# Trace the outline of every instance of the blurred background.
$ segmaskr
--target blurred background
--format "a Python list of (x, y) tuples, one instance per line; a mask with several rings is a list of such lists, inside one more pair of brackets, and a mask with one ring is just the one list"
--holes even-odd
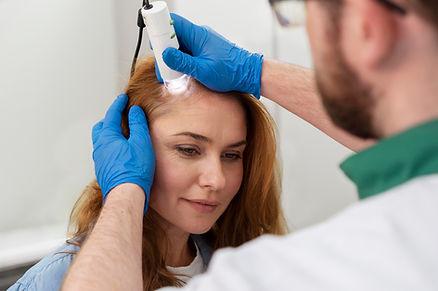
[[(0, 291), (15, 281), (19, 275), (37, 260), (64, 242), (70, 210), (84, 186), (94, 178), (91, 154), (91, 128), (104, 114), (107, 107), (126, 85), (137, 38), (137, 11), (141, 5), (141, 0), (75, 0), (0, 0), (0, 89), (1, 109), (0, 120), (2, 135), (0, 146)], [(294, 230), (317, 223), (339, 211), (357, 199), (353, 187), (342, 174), (338, 166), (339, 162), (349, 155), (350, 151), (283, 109), (264, 99), (278, 125), (280, 153), (283, 169), (283, 204), (290, 228)], [(232, 0), (216, 1), (194, 0), (168, 0), (170, 9), (199, 24), (208, 25), (242, 47), (262, 53), (266, 56), (312, 68), (310, 53), (304, 28), (281, 28), (273, 16), (267, 0)], [(142, 55), (150, 54), (147, 36), (143, 40)]]

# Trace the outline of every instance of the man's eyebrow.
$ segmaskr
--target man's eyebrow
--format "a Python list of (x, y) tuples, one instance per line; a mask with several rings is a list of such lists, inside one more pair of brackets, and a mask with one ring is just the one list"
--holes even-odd
[[(202, 135), (191, 132), (182, 132), (180, 133), (172, 135), (175, 136), (187, 136), (192, 138), (198, 141), (210, 143), (212, 142), (211, 139)], [(228, 147), (233, 148), (242, 146), (247, 144), (246, 140), (243, 140), (238, 142), (227, 146)]]

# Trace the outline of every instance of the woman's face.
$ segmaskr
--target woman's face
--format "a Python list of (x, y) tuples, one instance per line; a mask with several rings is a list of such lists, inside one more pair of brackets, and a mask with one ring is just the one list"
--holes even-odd
[(202, 90), (197, 93), (183, 100), (169, 105), (169, 111), (151, 120), (151, 134), (157, 160), (154, 184), (152, 188), (150, 206), (164, 218), (167, 222), (185, 232), (197, 234), (205, 233), (210, 229), (225, 210), (239, 189), (242, 181), (243, 171), (243, 154), (246, 142), (247, 129), (244, 110), (236, 99), (208, 91)]

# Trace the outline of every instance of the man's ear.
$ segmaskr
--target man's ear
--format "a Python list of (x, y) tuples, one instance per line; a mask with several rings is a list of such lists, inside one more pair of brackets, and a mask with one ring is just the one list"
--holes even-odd
[(393, 52), (397, 42), (398, 34), (397, 19), (399, 15), (386, 7), (375, 0), (347, 0), (342, 25), (340, 29), (344, 33), (341, 38), (343, 47), (347, 60), (356, 66), (366, 69), (370, 69), (377, 68), (385, 64)]

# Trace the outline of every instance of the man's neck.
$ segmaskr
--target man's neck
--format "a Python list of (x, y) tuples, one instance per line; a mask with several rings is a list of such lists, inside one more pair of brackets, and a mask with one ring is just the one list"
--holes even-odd
[[(397, 134), (416, 126), (438, 118), (438, 103), (428, 102), (424, 102), (423, 104), (413, 105), (410, 107), (406, 104), (394, 104), (394, 106), (389, 108), (381, 113), (376, 112), (380, 115), (375, 119), (380, 120), (380, 125), (376, 125), (380, 137), (383, 138), (389, 137)], [(406, 107), (403, 111), (400, 107)], [(412, 96), (412, 98), (416, 98), (416, 96)]]
[(384, 98), (377, 100), (376, 110), (374, 112), (374, 125), (380, 137), (385, 138), (407, 130), (418, 125), (438, 118), (438, 83), (436, 80), (437, 70), (437, 66), (432, 65), (433, 60), (429, 60), (429, 63), (422, 66), (418, 65), (408, 70), (400, 70), (398, 73), (394, 74), (394, 78), (385, 82), (384, 89), (381, 90)]

